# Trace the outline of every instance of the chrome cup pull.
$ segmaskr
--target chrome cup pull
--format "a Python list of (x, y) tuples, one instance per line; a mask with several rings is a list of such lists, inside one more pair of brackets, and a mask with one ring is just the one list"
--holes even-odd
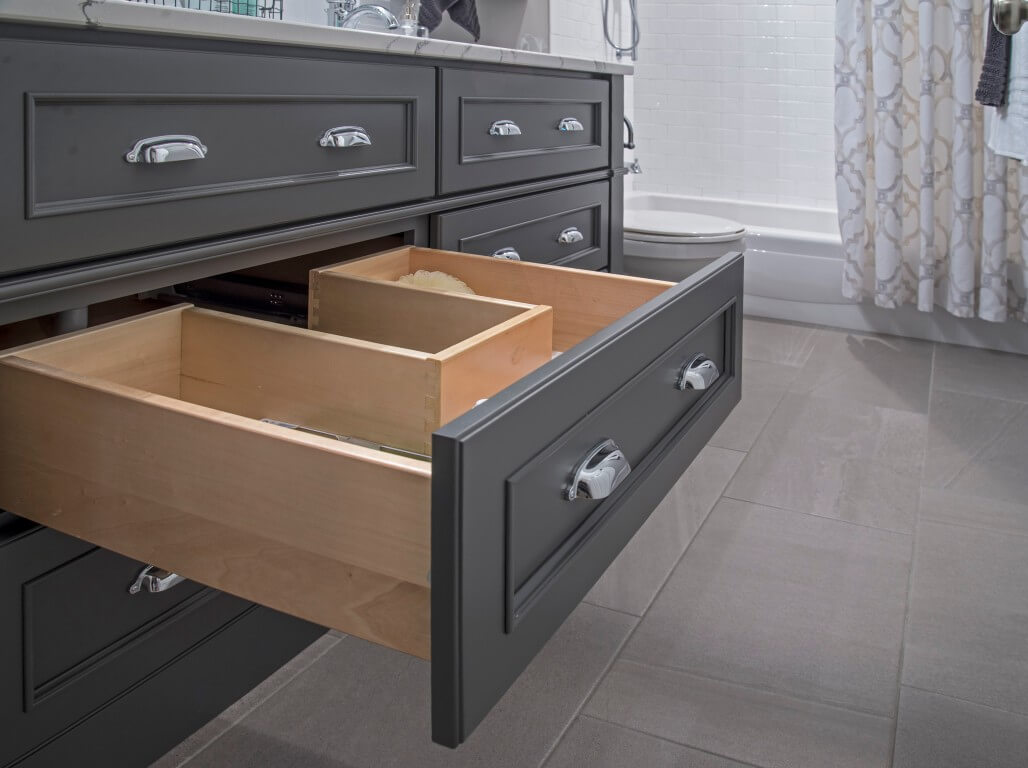
[(584, 236), (580, 230), (576, 227), (569, 227), (560, 232), (557, 239), (557, 242), (564, 245), (576, 243), (580, 242), (584, 240)]
[(696, 356), (686, 365), (681, 370), (676, 384), (676, 388), (683, 391), (691, 389), (696, 390), (705, 390), (712, 386), (721, 375), (715, 363), (704, 355), (700, 354)]
[(207, 148), (196, 136), (188, 135), (163, 135), (139, 140), (125, 156), (127, 162), (135, 164), (156, 164), (204, 159), (207, 154)]
[(492, 257), (502, 259), (514, 261), (520, 261), (521, 259), (520, 255), (516, 249), (512, 247), (503, 247), (491, 254)]
[(130, 594), (137, 594), (141, 592), (157, 593), (166, 591), (184, 581), (184, 577), (149, 564), (141, 570), (128, 590)]
[(562, 132), (580, 132), (584, 131), (584, 127), (580, 120), (573, 117), (566, 117), (561, 119), (558, 125), (558, 130)]
[(496, 136), (514, 136), (521, 135), (522, 132), (519, 126), (511, 120), (499, 120), (493, 122), (489, 130), (489, 135)]
[(1015, 35), (1028, 19), (1028, 0), (994, 0), (992, 14), (993, 22), (997, 30), (1008, 36)]
[(631, 467), (626, 457), (613, 440), (607, 439), (596, 446), (578, 463), (571, 474), (568, 486), (564, 490), (564, 497), (568, 500), (573, 501), (578, 499), (595, 500), (606, 498), (620, 485), (631, 472)]
[(372, 144), (369, 134), (362, 126), (338, 126), (325, 131), (319, 141), (319, 146), (331, 148), (345, 148), (357, 146), (368, 146)]

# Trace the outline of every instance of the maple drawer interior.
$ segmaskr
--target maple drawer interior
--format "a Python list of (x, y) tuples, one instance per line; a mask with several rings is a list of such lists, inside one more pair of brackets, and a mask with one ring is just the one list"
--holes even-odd
[[(0, 505), (45, 525), (244, 598), (426, 659), (430, 656), (431, 462), (263, 422), (265, 418), (396, 447), (410, 447), (435, 427), (549, 360), (551, 349), (567, 349), (668, 288), (664, 283), (406, 247), (314, 273), (311, 323), (334, 333), (307, 330), (181, 305), (9, 351), (0, 360)], [(414, 323), (366, 327), (364, 317), (337, 312), (344, 296), (380, 307), (387, 299), (394, 315), (426, 301), (448, 324)], [(386, 283), (417, 268), (441, 270), (464, 279), (480, 296), (470, 298)], [(446, 408), (430, 403), (447, 385), (444, 361), (454, 361), (454, 391)]]

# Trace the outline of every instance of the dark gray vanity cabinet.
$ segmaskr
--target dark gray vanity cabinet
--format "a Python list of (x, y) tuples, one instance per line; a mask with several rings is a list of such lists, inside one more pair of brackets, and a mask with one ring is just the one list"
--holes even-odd
[[(155, 757), (256, 684), (329, 626), (432, 661), (432, 738), (452, 748), (464, 742), (635, 532), (740, 399), (742, 260), (732, 254), (678, 286), (621, 276), (623, 82), (617, 76), (219, 40), (0, 24), (0, 163), (16, 171), (0, 178), (0, 324), (138, 295), (187, 296), (208, 308), (177, 307), (0, 356), (0, 505), (53, 530), (0, 514), (0, 767), (82, 764), (140, 765)], [(372, 336), (329, 331), (365, 341), (424, 302), (476, 308), (497, 319), (460, 339), (506, 338), (506, 330), (545, 329), (531, 366), (443, 415), (441, 390), (488, 378), (506, 361), (522, 365), (521, 348), (467, 363), (462, 379), (428, 390), (430, 377), (384, 378), (427, 388), (404, 392), (431, 457), (399, 456), (266, 422), (268, 403), (303, 418), (324, 409), (324, 398), (301, 402), (296, 383), (353, 371), (390, 372), (367, 361), (342, 366), (342, 342), (324, 339), (326, 300), (315, 288), (331, 282), (388, 298), (371, 303)], [(197, 392), (214, 382), (191, 367), (224, 364), (242, 377), (279, 372), (294, 388), (248, 387), (260, 405), (245, 411)], [(478, 288), (474, 299), (392, 285), (399, 276), (421, 268), (455, 274)], [(164, 594), (129, 594), (131, 580), (150, 561), (189, 577)], [(330, 366), (299, 376), (316, 344), (329, 346)], [(339, 410), (383, 389), (359, 381)], [(445, 353), (408, 347), (392, 361), (413, 359)], [(274, 350), (274, 365), (250, 365)], [(380, 342), (380, 355), (404, 343)], [(341, 309), (360, 306), (354, 292)]]

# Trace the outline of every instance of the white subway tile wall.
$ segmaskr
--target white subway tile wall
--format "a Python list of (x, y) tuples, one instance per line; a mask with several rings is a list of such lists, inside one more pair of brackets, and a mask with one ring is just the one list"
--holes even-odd
[[(822, 208), (835, 208), (833, 108), (834, 0), (638, 0), (643, 37), (634, 77), (634, 120), (642, 175), (633, 177), (633, 189)], [(599, 0), (551, 0), (551, 44), (553, 52), (592, 56), (603, 49)]]

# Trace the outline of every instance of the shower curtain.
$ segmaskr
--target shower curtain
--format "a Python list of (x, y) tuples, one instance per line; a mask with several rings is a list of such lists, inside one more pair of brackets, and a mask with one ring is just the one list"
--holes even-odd
[(836, 0), (835, 115), (837, 201), (845, 255), (843, 294), (852, 299), (873, 299), (877, 306), (891, 308), (914, 303), (924, 312), (940, 305), (957, 317), (1028, 321), (1028, 167), (992, 154), (983, 143), (985, 109), (973, 101), (976, 80), (981, 69), (987, 0), (978, 0)]

